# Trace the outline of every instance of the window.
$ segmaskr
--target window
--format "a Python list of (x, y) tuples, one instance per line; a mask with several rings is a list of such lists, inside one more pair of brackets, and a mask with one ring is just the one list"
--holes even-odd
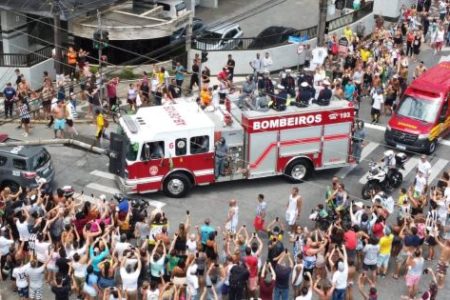
[(26, 161), (22, 159), (13, 159), (13, 167), (20, 170), (26, 170)]
[(228, 40), (234, 38), (237, 33), (237, 30), (235, 29), (233, 29), (224, 36), (224, 40)]
[(192, 137), (190, 140), (190, 153), (192, 154), (196, 154), (205, 153), (209, 151), (209, 137), (205, 135), (206, 136), (202, 136)]
[(176, 139), (175, 144), (175, 155), (178, 156), (186, 155), (187, 151), (187, 140), (184, 138), (179, 138), (181, 139)]
[(49, 160), (50, 162), (50, 154), (45, 150), (40, 153), (34, 158), (32, 163), (33, 163), (32, 169), (34, 170), (43, 167)]
[(160, 141), (156, 142), (152, 142), (144, 144), (142, 151), (141, 158), (141, 160), (145, 161), (152, 160), (160, 159), (164, 158), (164, 143), (163, 141)]
[(426, 100), (422, 99), (418, 99), (408, 96), (400, 103), (399, 109), (398, 107), (397, 113), (401, 116), (429, 123), (433, 123), (436, 119), (439, 109), (439, 101)]
[(0, 166), (4, 166), (6, 164), (7, 160), (7, 158), (2, 156), (0, 156)]
[(170, 5), (163, 3), (158, 3), (159, 6), (162, 6), (164, 11), (170, 11)]

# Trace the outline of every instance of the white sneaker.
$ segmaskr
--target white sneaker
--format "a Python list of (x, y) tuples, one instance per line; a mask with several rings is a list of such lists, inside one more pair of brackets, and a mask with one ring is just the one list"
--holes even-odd
[(24, 137), (28, 137), (28, 133), (24, 133), (23, 135)]

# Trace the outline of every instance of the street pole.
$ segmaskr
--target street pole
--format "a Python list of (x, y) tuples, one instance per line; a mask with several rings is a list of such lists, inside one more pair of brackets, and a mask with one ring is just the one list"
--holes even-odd
[(328, 0), (319, 0), (319, 20), (317, 28), (317, 46), (320, 47), (324, 46), (325, 42), (325, 31), (327, 15), (327, 10)]
[(54, 47), (55, 51), (54, 58), (54, 64), (55, 72), (57, 76), (61, 74), (62, 74), (62, 64), (61, 41), (61, 33), (60, 14), (61, 10), (60, 9), (60, 4), (59, 0), (54, 0), (53, 2), (53, 6), (52, 10), (54, 23), (53, 28), (54, 26)]
[(99, 68), (98, 70), (100, 75), (100, 79), (99, 94), (100, 103), (102, 103), (103, 99), (103, 82), (102, 63), (102, 56), (103, 40), (103, 36), (101, 19), (101, 15), (100, 10), (97, 9), (98, 27), (98, 29), (100, 33), (100, 42), (97, 44), (99, 45), (98, 50)]

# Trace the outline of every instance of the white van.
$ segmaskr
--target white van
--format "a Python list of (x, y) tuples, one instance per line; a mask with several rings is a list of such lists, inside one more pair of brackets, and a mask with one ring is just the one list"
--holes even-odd
[(185, 1), (181, 0), (156, 0), (156, 4), (163, 7), (162, 14), (163, 17), (171, 19), (174, 19), (186, 13), (187, 9)]

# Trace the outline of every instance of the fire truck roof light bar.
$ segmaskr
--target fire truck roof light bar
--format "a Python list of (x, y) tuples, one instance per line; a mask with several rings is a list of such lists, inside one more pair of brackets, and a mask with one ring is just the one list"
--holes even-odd
[(131, 117), (132, 116), (126, 115), (124, 115), (123, 118), (123, 120), (125, 124), (131, 133), (136, 134), (138, 131), (138, 127), (137, 125)]

